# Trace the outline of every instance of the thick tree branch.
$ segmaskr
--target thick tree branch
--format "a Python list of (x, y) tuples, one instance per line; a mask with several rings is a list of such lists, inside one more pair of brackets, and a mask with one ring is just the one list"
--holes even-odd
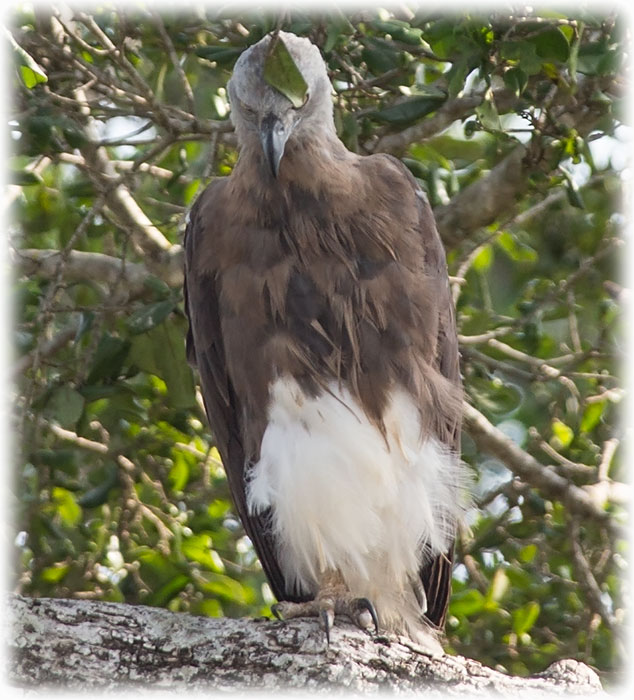
[(527, 151), (522, 145), (516, 147), (491, 170), (489, 174), (479, 179), (455, 195), (448, 204), (437, 207), (435, 213), (438, 229), (444, 242), (450, 246), (455, 246), (474, 231), (491, 223), (501, 214), (514, 206), (520, 193), (526, 188), (528, 171), (524, 161)]
[(8, 668), (10, 683), (32, 689), (67, 689), (86, 692), (117, 691), (132, 687), (140, 693), (163, 689), (191, 692), (217, 690), (305, 690), (371, 692), (386, 690), (409, 693), (426, 691), (433, 697), (497, 693), (525, 697), (549, 697), (552, 693), (604, 697), (597, 674), (579, 661), (563, 660), (551, 665), (546, 671), (529, 678), (512, 677), (460, 656), (428, 657), (413, 643), (402, 638), (372, 637), (353, 627), (336, 622), (329, 647), (316, 620), (292, 620), (286, 623), (267, 620), (203, 618), (156, 608), (99, 602), (9, 597), (11, 628), (10, 641), (12, 661)]

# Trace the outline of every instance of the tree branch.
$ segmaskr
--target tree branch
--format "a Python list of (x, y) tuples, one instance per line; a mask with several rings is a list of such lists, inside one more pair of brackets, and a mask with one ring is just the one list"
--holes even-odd
[(514, 206), (518, 196), (526, 188), (528, 171), (524, 161), (527, 152), (525, 147), (520, 145), (516, 147), (491, 170), (489, 174), (479, 179), (455, 195), (448, 204), (437, 207), (434, 212), (439, 232), (445, 243), (450, 246), (455, 246), (474, 231), (491, 223), (501, 214)]
[(340, 694), (344, 691), (373, 692), (388, 690), (407, 693), (430, 691), (436, 696), (500, 693), (525, 697), (552, 697), (552, 693), (604, 697), (597, 674), (579, 661), (565, 660), (554, 663), (545, 672), (528, 678), (513, 677), (461, 656), (429, 657), (406, 638), (372, 637), (347, 624), (336, 623), (328, 646), (316, 619), (280, 621), (197, 617), (156, 608), (80, 600), (31, 599), (12, 595), (8, 600), (12, 630), (10, 637), (12, 661), (7, 670), (12, 684), (31, 689), (56, 688), (87, 692), (120, 691), (134, 686), (137, 693), (157, 689), (187, 692), (218, 690), (317, 690)]
[(543, 465), (488, 421), (486, 417), (475, 408), (465, 402), (463, 406), (463, 415), (465, 428), (480, 450), (498, 458), (515, 474), (527, 483), (543, 492), (549, 498), (559, 500), (566, 505), (570, 512), (584, 518), (591, 518), (610, 528), (617, 527), (611, 521), (608, 513), (585, 491), (572, 483), (553, 469)]

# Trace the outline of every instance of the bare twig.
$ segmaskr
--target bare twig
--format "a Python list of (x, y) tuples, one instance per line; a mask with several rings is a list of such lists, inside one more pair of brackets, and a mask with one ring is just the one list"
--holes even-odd
[[(68, 253), (64, 266), (64, 277), (66, 282), (96, 282), (111, 286), (121, 279), (124, 283), (126, 298), (131, 299), (139, 297), (148, 291), (146, 283), (150, 273), (141, 263), (124, 262), (121, 258), (111, 256), (100, 253), (73, 250)], [(38, 275), (47, 279), (55, 278), (60, 257), (59, 251), (44, 249), (23, 249), (13, 252), (12, 257), (15, 263), (19, 264), (25, 274), (29, 276)]]
[(589, 517), (608, 527), (615, 527), (606, 511), (596, 505), (595, 501), (582, 489), (576, 486), (553, 469), (541, 464), (531, 455), (520, 447), (487, 420), (485, 416), (469, 404), (463, 403), (463, 414), (465, 427), (480, 450), (498, 458), (514, 473), (524, 481), (543, 492), (547, 497), (560, 500), (568, 507), (569, 511), (582, 517)]
[(76, 336), (81, 321), (77, 319), (70, 322), (67, 326), (57, 333), (50, 339), (38, 345), (37, 351), (33, 351), (21, 357), (15, 364), (12, 371), (15, 376), (22, 374), (36, 362), (40, 363), (45, 359), (53, 355)]
[(176, 51), (173, 43), (166, 29), (161, 15), (156, 12), (152, 12), (154, 19), (162, 40), (166, 47), (172, 63), (181, 83), (189, 111), (195, 115), (195, 101), (193, 91)]
[(573, 564), (579, 581), (588, 601), (595, 612), (600, 616), (604, 623), (609, 629), (613, 629), (616, 622), (613, 616), (604, 604), (601, 590), (595, 578), (591, 567), (584, 554), (580, 541), (580, 530), (578, 518), (572, 518), (569, 523), (570, 540)]

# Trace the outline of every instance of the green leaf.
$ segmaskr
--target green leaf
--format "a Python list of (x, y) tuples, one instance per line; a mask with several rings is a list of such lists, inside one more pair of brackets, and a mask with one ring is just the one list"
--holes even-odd
[(510, 413), (518, 408), (522, 401), (522, 394), (516, 386), (504, 382), (498, 377), (491, 379), (476, 377), (473, 378), (471, 386), (472, 396), (479, 406), (487, 412), (498, 416), (502, 416)]
[(453, 62), (452, 66), (445, 76), (447, 81), (448, 96), (453, 99), (463, 90), (465, 81), (470, 69), (470, 65), (465, 58), (461, 58)]
[(281, 36), (277, 33), (271, 40), (265, 61), (263, 75), (265, 82), (285, 96), (293, 105), (297, 109), (304, 104), (308, 90), (307, 84), (302, 74), (293, 59)]
[(247, 604), (247, 598), (244, 587), (241, 583), (226, 575), (215, 573), (207, 581), (198, 583), (205, 592), (213, 594), (232, 602), (243, 604)]
[(44, 569), (43, 569), (40, 575), (41, 580), (47, 583), (56, 584), (62, 581), (70, 569), (69, 564), (58, 563)]
[(194, 51), (196, 55), (207, 60), (221, 64), (234, 62), (244, 50), (243, 48), (239, 48), (224, 46), (199, 46)]
[(446, 96), (417, 96), (403, 100), (402, 102), (370, 114), (371, 118), (377, 121), (401, 125), (413, 122), (438, 109), (438, 107), (446, 101)]
[(553, 420), (552, 427), (553, 436), (550, 441), (556, 449), (562, 449), (568, 447), (571, 443), (574, 437), (574, 431), (568, 426), (560, 420)]
[(99, 506), (106, 502), (111, 489), (118, 484), (119, 478), (117, 465), (113, 462), (109, 462), (104, 474), (101, 482), (94, 487), (88, 490), (76, 500), (81, 507), (91, 508)]
[(210, 534), (206, 533), (200, 533), (187, 538), (182, 543), (181, 548), (184, 556), (210, 570), (217, 573), (223, 573), (224, 569), (224, 565), (218, 555), (212, 548), (212, 538)]
[(75, 500), (74, 495), (68, 490), (58, 486), (52, 488), (51, 496), (52, 500), (55, 505), (55, 509), (63, 524), (69, 527), (73, 527), (77, 525), (81, 518), (82, 510)]
[(11, 33), (5, 27), (5, 33), (8, 38), (18, 62), (20, 75), (23, 83), (28, 89), (32, 89), (39, 84), (47, 82), (48, 78), (44, 70), (23, 47), (19, 45)]
[(98, 345), (93, 362), (93, 366), (86, 380), (86, 384), (94, 384), (99, 381), (110, 380), (114, 379), (118, 377), (129, 350), (130, 346), (130, 341), (106, 333), (102, 337)]
[(354, 27), (343, 13), (339, 12), (333, 15), (327, 25), (327, 33), (326, 40), (323, 46), (324, 53), (329, 53), (338, 44), (343, 40), (343, 37), (348, 36), (354, 33)]
[(566, 192), (568, 201), (574, 208), (585, 209), (585, 203), (578, 185), (571, 176), (566, 176)]
[(224, 617), (224, 612), (220, 603), (217, 599), (207, 599), (200, 601), (196, 607), (196, 614), (199, 614), (210, 617)]
[(516, 67), (520, 69), (529, 76), (540, 72), (542, 64), (542, 59), (538, 56), (535, 44), (525, 40), (513, 40), (511, 41), (503, 41), (500, 45), (500, 57), (505, 60), (518, 63)]
[(519, 67), (511, 67), (504, 73), (503, 78), (506, 87), (514, 93), (518, 97), (522, 95), (528, 83), (528, 76), (526, 72)]
[(472, 263), (472, 268), (478, 272), (484, 272), (489, 269), (493, 261), (494, 255), (493, 247), (489, 244), (483, 246), (479, 253), (475, 257)]
[(16, 170), (12, 168), (9, 169), (8, 178), (11, 184), (15, 184), (20, 186), (41, 185), (41, 178), (34, 172), (22, 170)]
[(500, 131), (501, 127), (499, 115), (494, 99), (492, 90), (489, 88), (486, 92), (483, 102), (475, 108), (475, 112), (483, 128), (492, 131)]
[(376, 20), (371, 23), (374, 28), (380, 32), (390, 35), (394, 40), (413, 45), (421, 45), (422, 30), (418, 28), (413, 27), (407, 22), (401, 20), (391, 19), (386, 21)]
[(172, 291), (169, 286), (161, 279), (153, 275), (148, 275), (143, 281), (144, 287), (145, 287), (152, 292), (155, 298), (162, 299), (172, 293)]
[(556, 27), (550, 27), (528, 40), (535, 45), (537, 55), (546, 60), (563, 63), (568, 60), (570, 52), (570, 47), (567, 38), (560, 28)]
[(189, 577), (183, 574), (180, 574), (175, 576), (151, 594), (144, 603), (151, 606), (163, 607), (187, 586), (190, 581)]
[(184, 340), (186, 333), (186, 328), (182, 319), (170, 318), (146, 333), (141, 333), (133, 337), (129, 358), (130, 363), (143, 371), (156, 375), (162, 379), (167, 386), (167, 396), (171, 407), (179, 409), (188, 408), (195, 405), (195, 388), (191, 369), (187, 363)]
[(485, 607), (489, 609), (497, 609), (499, 603), (502, 599), (509, 588), (510, 582), (506, 573), (503, 568), (498, 568), (495, 572), (486, 595)]
[(481, 592), (475, 589), (458, 592), (451, 597), (449, 610), (450, 614), (459, 617), (468, 617), (482, 611), (485, 605), (485, 598)]
[(173, 451), (173, 458), (174, 462), (168, 474), (168, 479), (171, 489), (176, 492), (182, 492), (186, 486), (189, 480), (190, 472), (189, 464), (183, 455), (179, 452)]
[(582, 73), (588, 75), (607, 75), (613, 73), (617, 70), (622, 58), (621, 54), (619, 50), (608, 45), (606, 39), (600, 41), (580, 45), (578, 53), (577, 64), (577, 70)]
[(537, 545), (533, 544), (528, 544), (520, 550), (519, 555), (519, 559), (524, 563), (531, 563), (534, 559), (536, 555), (538, 550)]
[(79, 392), (68, 386), (62, 386), (53, 390), (48, 400), (44, 409), (44, 413), (49, 419), (59, 423), (62, 427), (69, 428), (74, 427), (77, 422), (80, 418), (84, 409), (85, 399)]
[(535, 263), (538, 259), (538, 255), (536, 250), (525, 244), (520, 242), (509, 232), (505, 231), (499, 235), (496, 241), (497, 245), (513, 260), (519, 262), (528, 262)]
[(530, 601), (529, 603), (513, 611), (512, 615), (513, 621), (513, 630), (518, 636), (528, 633), (536, 621), (539, 615), (541, 609), (539, 603), (535, 601)]
[(607, 404), (607, 401), (603, 400), (593, 403), (589, 403), (585, 408), (580, 425), (580, 432), (587, 433), (594, 429), (602, 418), (604, 410)]
[(151, 303), (139, 309), (129, 316), (125, 324), (132, 335), (148, 331), (163, 322), (165, 318), (169, 315), (176, 305), (175, 299), (168, 299), (162, 301)]
[(46, 465), (57, 470), (61, 470), (70, 474), (76, 474), (77, 470), (77, 451), (74, 449), (38, 449), (30, 455), (30, 458), (36, 466)]
[(365, 46), (362, 52), (362, 58), (373, 75), (378, 76), (400, 66), (401, 65), (402, 55), (394, 49), (393, 44), (384, 40), (376, 38), (366, 38), (364, 41)]

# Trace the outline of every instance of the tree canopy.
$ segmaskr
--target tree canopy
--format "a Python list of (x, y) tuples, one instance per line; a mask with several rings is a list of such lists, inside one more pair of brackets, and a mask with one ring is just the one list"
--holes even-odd
[(563, 657), (576, 657), (614, 679), (622, 662), (625, 503), (630, 495), (624, 472), (620, 372), (624, 351), (621, 311), (629, 296), (619, 283), (618, 261), (623, 250), (619, 196), (623, 166), (623, 23), (617, 15), (591, 10), (565, 14), (531, 9), (448, 14), (432, 9), (270, 13), (221, 11), (196, 1), (170, 14), (141, 4), (133, 11), (106, 2), (90, 12), (64, 6), (14, 9), (7, 34), (13, 60), (9, 205), (14, 276), (14, 427), (19, 441), (11, 501), (15, 531), (14, 588), (23, 594), (140, 603), (211, 616), (268, 615), (272, 596), (249, 542), (234, 514), (221, 464), (184, 351), (181, 242), (187, 208), (212, 178), (229, 174), (238, 157), (225, 86), (239, 53), (277, 26), (308, 37), (320, 47), (332, 79), (337, 131), (348, 148), (362, 154), (387, 152), (401, 158), (427, 192), (445, 243), (459, 328), (465, 391), (463, 457), (474, 474), (474, 503), (459, 534), (447, 633), (448, 648), (514, 674), (528, 675)]

